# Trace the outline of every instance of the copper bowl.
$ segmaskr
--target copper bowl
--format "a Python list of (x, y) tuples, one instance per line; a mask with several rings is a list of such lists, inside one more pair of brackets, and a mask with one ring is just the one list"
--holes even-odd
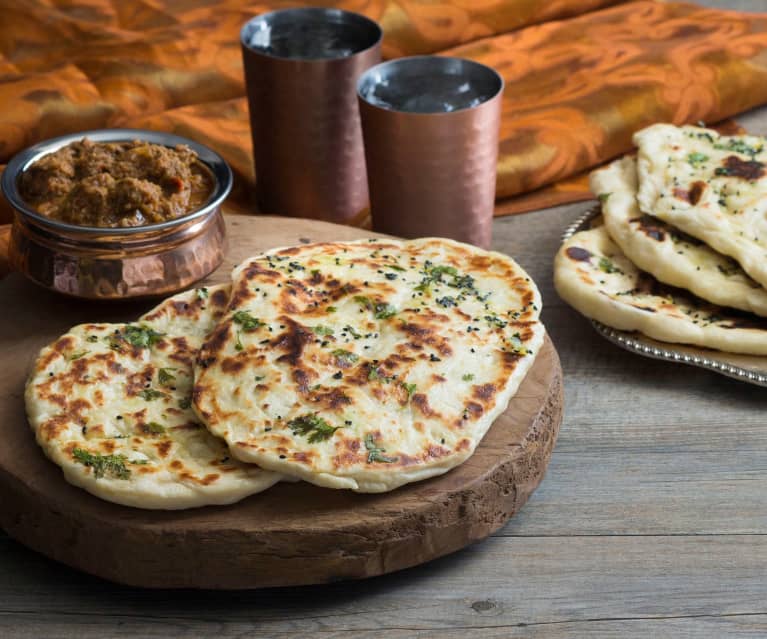
[[(43, 287), (78, 298), (107, 300), (161, 296), (179, 291), (204, 278), (222, 263), (225, 247), (225, 228), (221, 207), (232, 187), (232, 172), (226, 162), (214, 151), (189, 139), (167, 133), (132, 129), (102, 129), (71, 134), (44, 141), (26, 149), (12, 158), (2, 176), (2, 192), (15, 210), (11, 235), (10, 256), (12, 267)], [(202, 207), (176, 219), (149, 225), (125, 228), (104, 228), (73, 225), (45, 217), (28, 206), (18, 192), (18, 181), (21, 174), (39, 158), (84, 137), (94, 142), (116, 142), (138, 140), (169, 147), (184, 144), (196, 152), (200, 160), (212, 173), (215, 183), (209, 198)]]

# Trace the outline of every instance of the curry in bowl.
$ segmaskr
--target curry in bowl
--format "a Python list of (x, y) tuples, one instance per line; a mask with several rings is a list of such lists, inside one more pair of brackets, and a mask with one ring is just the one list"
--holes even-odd
[(190, 147), (182, 144), (171, 147), (140, 141), (96, 142), (83, 138), (39, 158), (20, 175), (18, 186), (20, 196), (41, 215), (67, 223), (82, 226), (110, 228), (142, 226), (164, 222), (181, 217), (201, 207), (208, 201), (215, 187), (215, 178)]

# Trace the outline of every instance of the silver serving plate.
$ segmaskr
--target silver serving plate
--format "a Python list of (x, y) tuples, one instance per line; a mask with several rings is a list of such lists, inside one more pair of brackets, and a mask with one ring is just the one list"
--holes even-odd
[[(723, 375), (760, 386), (767, 386), (767, 357), (736, 354), (697, 347), (657, 341), (637, 332), (627, 332), (614, 329), (594, 320), (590, 320), (596, 331), (607, 340), (628, 351), (651, 358), (691, 365), (710, 370)], [(596, 205), (587, 211), (570, 225), (563, 235), (562, 241), (570, 239), (576, 232), (590, 228), (593, 222), (601, 213), (600, 205)]]

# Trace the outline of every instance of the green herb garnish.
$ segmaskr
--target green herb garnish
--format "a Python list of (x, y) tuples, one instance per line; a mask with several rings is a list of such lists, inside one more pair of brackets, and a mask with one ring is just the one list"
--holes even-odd
[(150, 348), (159, 341), (164, 335), (164, 333), (160, 333), (148, 327), (132, 325), (127, 325), (120, 335), (120, 337), (135, 347), (144, 348)]
[(182, 399), (178, 401), (179, 408), (180, 408), (185, 410), (190, 408), (192, 403), (192, 399), (191, 397), (187, 397)]
[(167, 385), (171, 382), (176, 380), (176, 376), (172, 372), (178, 370), (175, 368), (160, 368), (158, 372), (158, 380), (161, 385)]
[(609, 258), (605, 257), (601, 257), (598, 266), (600, 270), (604, 272), (609, 274), (616, 273), (622, 273), (622, 271), (616, 266), (613, 263)]
[(233, 314), (232, 319), (233, 322), (241, 326), (244, 331), (252, 331), (257, 329), (260, 327), (265, 325), (265, 323), (254, 317), (246, 311), (238, 311)]
[(309, 414), (294, 419), (288, 422), (288, 425), (294, 434), (309, 435), (308, 440), (309, 443), (315, 443), (328, 440), (340, 427), (333, 427), (327, 421), (315, 414)]
[(414, 383), (410, 383), (402, 382), (401, 384), (402, 388), (404, 388), (408, 395), (408, 402), (412, 397), (417, 389), (417, 385)]
[(372, 302), (368, 297), (362, 296), (354, 296), (353, 300), (363, 307), (373, 312), (376, 319), (387, 319), (395, 315), (397, 312), (396, 308), (390, 304), (382, 302)]
[(462, 380), (465, 381), (470, 381), (474, 380), (475, 376), (471, 373), (467, 373), (462, 376)]
[(368, 452), (367, 462), (370, 463), (376, 462), (387, 463), (393, 463), (397, 461), (397, 458), (394, 458), (383, 455), (385, 449), (377, 445), (373, 434), (370, 433), (365, 436), (364, 441), (365, 446)]
[(692, 165), (693, 167), (697, 167), (698, 165), (707, 161), (710, 159), (709, 156), (699, 152), (695, 152), (688, 154), (687, 159), (688, 163)]
[(750, 146), (745, 141), (734, 139), (729, 139), (726, 144), (718, 143), (713, 145), (715, 149), (722, 150), (732, 151), (746, 155), (752, 156), (752, 159), (763, 150), (763, 146), (758, 148)]
[(515, 352), (521, 355), (525, 355), (529, 352), (522, 342), (521, 337), (519, 333), (515, 333), (508, 341)]
[(348, 325), (344, 326), (343, 331), (345, 331), (349, 333), (354, 339), (358, 339), (362, 338), (362, 335), (355, 330), (352, 326)]
[(329, 306), (324, 310), (329, 313), (333, 313), (337, 311), (337, 307), (333, 306)]
[(166, 394), (163, 392), (155, 390), (156, 389), (144, 389), (137, 394), (142, 398), (147, 401), (153, 401), (153, 400), (166, 397)]
[(610, 192), (604, 192), (606, 193), (602, 193), (598, 194), (597, 198), (600, 203), (603, 204), (607, 201), (611, 194)]
[(390, 269), (401, 272), (404, 272), (405, 270), (404, 268), (397, 265), (388, 264), (384, 264), (383, 266)]
[(355, 353), (342, 349), (337, 349), (332, 351), (332, 355), (338, 360), (343, 363), (351, 364), (355, 362), (360, 358)]
[(208, 289), (204, 287), (200, 288), (197, 288), (195, 292), (198, 299), (202, 300), (207, 299), (209, 295), (208, 293)]
[(371, 366), (369, 370), (368, 380), (373, 381), (379, 381), (387, 384), (393, 381), (397, 377), (391, 376), (386, 376), (381, 374), (377, 367)]
[(313, 332), (318, 335), (325, 336), (332, 336), (334, 333), (333, 329), (329, 327), (321, 325), (316, 326), (312, 327)]
[(70, 361), (73, 361), (81, 358), (91, 351), (87, 350), (82, 350), (71, 354), (67, 359)]
[(145, 425), (144, 430), (152, 434), (162, 434), (166, 432), (165, 427), (157, 422), (151, 421)]
[(131, 471), (126, 467), (125, 463), (128, 459), (123, 455), (106, 455), (94, 454), (80, 448), (73, 448), (72, 455), (76, 461), (88, 467), (93, 468), (95, 478), (99, 479), (105, 476), (110, 476), (117, 479), (127, 480), (131, 476)]

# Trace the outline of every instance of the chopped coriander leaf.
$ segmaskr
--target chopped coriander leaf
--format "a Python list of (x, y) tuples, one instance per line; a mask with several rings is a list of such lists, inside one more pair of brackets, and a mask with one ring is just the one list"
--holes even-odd
[(240, 351), (241, 351), (245, 348), (244, 347), (241, 341), (241, 332), (237, 330), (236, 337), (235, 350)]
[(325, 336), (332, 336), (334, 333), (333, 329), (326, 326), (318, 325), (313, 327), (312, 328), (313, 332), (318, 335)]
[(144, 389), (137, 394), (146, 401), (153, 401), (153, 400), (166, 397), (166, 393), (153, 389)]
[(384, 268), (388, 268), (396, 271), (403, 272), (406, 270), (404, 268), (397, 265), (389, 264), (383, 264)]
[(151, 421), (145, 425), (144, 430), (149, 433), (154, 434), (162, 434), (166, 432), (165, 427), (157, 422)]
[(98, 337), (95, 335), (92, 335), (88, 336), (86, 341), (92, 343), (94, 343), (98, 341)]
[(603, 204), (607, 201), (611, 194), (610, 192), (604, 192), (606, 193), (602, 193), (598, 194), (597, 198), (599, 202)]
[(695, 152), (688, 154), (687, 159), (688, 163), (695, 167), (709, 160), (709, 156), (699, 152)]
[(329, 313), (333, 313), (337, 311), (337, 307), (333, 306), (329, 306), (324, 310)]
[(414, 383), (410, 383), (402, 382), (401, 384), (402, 388), (404, 388), (408, 395), (408, 400), (410, 400), (417, 389), (417, 385)]
[(352, 300), (362, 306), (368, 310), (372, 310), (373, 304), (369, 298), (365, 296), (355, 295)]
[(521, 355), (525, 355), (528, 351), (522, 342), (521, 337), (519, 333), (515, 333), (509, 340), (511, 346), (515, 352)]
[(198, 299), (203, 300), (208, 298), (208, 289), (204, 287), (200, 288), (196, 288), (196, 295)]
[(622, 271), (608, 258), (604, 256), (600, 258), (598, 266), (600, 270), (604, 272), (609, 274), (614, 273), (622, 273)]
[(371, 366), (369, 370), (368, 376), (368, 380), (373, 381), (380, 381), (387, 384), (391, 382), (397, 378), (394, 376), (387, 376), (383, 375), (377, 367)]
[(354, 301), (361, 305), (364, 308), (373, 312), (376, 319), (387, 319), (397, 314), (396, 308), (390, 304), (382, 302), (373, 303), (368, 297), (362, 296), (354, 296)]
[(238, 311), (233, 314), (232, 318), (233, 322), (241, 326), (244, 331), (253, 331), (260, 327), (265, 325), (265, 323), (254, 317), (246, 311)]
[(294, 419), (288, 422), (288, 425), (294, 434), (309, 435), (308, 440), (309, 444), (329, 440), (340, 427), (333, 427), (327, 421), (315, 414), (309, 414)]
[(67, 358), (69, 361), (73, 361), (81, 358), (91, 351), (87, 350), (82, 350), (73, 353)]
[(345, 325), (343, 331), (344, 331), (349, 333), (354, 339), (358, 339), (362, 338), (362, 335), (355, 330), (352, 326), (348, 325)]
[(376, 303), (374, 311), (375, 309), (374, 317), (377, 319), (387, 319), (395, 315), (396, 315), (397, 311), (395, 307), (390, 304), (386, 303)]
[(145, 326), (128, 325), (118, 337), (126, 341), (135, 347), (149, 348), (158, 342), (165, 335)]
[(87, 467), (93, 468), (95, 478), (99, 479), (105, 476), (109, 476), (118, 479), (126, 480), (131, 476), (131, 471), (126, 467), (125, 463), (128, 459), (123, 455), (104, 455), (91, 453), (81, 448), (74, 448), (72, 454), (75, 460)]
[(185, 410), (190, 408), (192, 403), (192, 401), (191, 397), (185, 397), (187, 398), (183, 398), (178, 402), (179, 408), (180, 408)]
[(254, 378), (256, 382), (259, 382), (265, 379), (265, 375), (256, 375)]
[(462, 380), (465, 381), (470, 381), (474, 380), (475, 375), (471, 373), (467, 373), (462, 376)]
[(175, 368), (160, 368), (158, 372), (158, 380), (161, 385), (167, 385), (171, 382), (176, 380), (176, 376), (172, 372), (178, 370)]
[(363, 440), (368, 453), (367, 463), (379, 462), (384, 463), (393, 463), (397, 461), (397, 458), (388, 457), (382, 454), (387, 451), (376, 443), (374, 435), (372, 433), (368, 433)]
[(749, 146), (744, 140), (729, 139), (726, 144), (718, 143), (713, 145), (715, 149), (732, 151), (752, 156), (752, 158), (758, 154), (763, 150), (763, 146), (758, 148)]
[(355, 353), (342, 349), (337, 349), (332, 351), (332, 355), (337, 359), (344, 363), (352, 363), (356, 362), (360, 358)]
[(490, 325), (494, 325), (501, 329), (506, 327), (508, 324), (508, 322), (503, 320), (495, 315), (487, 315), (482, 318), (490, 324)]

